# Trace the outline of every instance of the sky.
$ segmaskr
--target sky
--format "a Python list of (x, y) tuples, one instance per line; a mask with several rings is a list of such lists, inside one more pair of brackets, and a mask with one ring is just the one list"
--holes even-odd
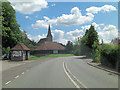
[(32, 0), (32, 2), (11, 2), (12, 7), (16, 10), (16, 17), (17, 21), (20, 26), (20, 31), (24, 30), (27, 32), (28, 38), (37, 42), (42, 38), (45, 38), (47, 34), (48, 30), (48, 25), (50, 24), (53, 37), (53, 40), (63, 44), (66, 44), (69, 40), (73, 42), (74, 43), (76, 39), (76, 38), (81, 37), (85, 34), (86, 29), (90, 29), (89, 28), (91, 24), (94, 25), (95, 28), (98, 33), (100, 43), (103, 38), (104, 43), (110, 43), (112, 39), (118, 37), (118, 3), (116, 2), (48, 2), (44, 0)]

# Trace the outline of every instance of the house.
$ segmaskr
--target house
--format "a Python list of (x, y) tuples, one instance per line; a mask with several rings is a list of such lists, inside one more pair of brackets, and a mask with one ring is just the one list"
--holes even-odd
[(36, 55), (40, 55), (53, 54), (64, 54), (65, 52), (65, 47), (56, 42), (45, 42), (40, 45), (35, 49), (35, 53)]
[(53, 42), (52, 37), (51, 30), (50, 29), (50, 25), (49, 25), (47, 37), (39, 40), (38, 45), (38, 46), (35, 50), (30, 53), (33, 55), (40, 55), (38, 56), (49, 54), (62, 54), (66, 53), (66, 50), (64, 46), (59, 43), (55, 42)]
[(120, 39), (118, 38), (116, 38), (112, 40), (111, 43), (114, 44), (119, 44), (120, 46)]
[(22, 61), (24, 60), (28, 60), (30, 55), (30, 49), (22, 43), (20, 43), (16, 45), (12, 48), (11, 49), (10, 54), (11, 52), (11, 60), (14, 60), (17, 61), (15, 60), (19, 61), (23, 60)]

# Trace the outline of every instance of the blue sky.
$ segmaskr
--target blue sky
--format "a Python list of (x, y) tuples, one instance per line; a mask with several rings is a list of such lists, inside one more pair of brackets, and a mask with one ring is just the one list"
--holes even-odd
[(48, 2), (44, 0), (37, 0), (30, 3), (21, 2), (23, 3), (16, 2), (18, 3), (12, 3), (13, 8), (16, 10), (16, 16), (18, 24), (20, 24), (20, 29), (23, 30), (23, 29), (27, 32), (28, 36), (31, 40), (35, 40), (36, 42), (40, 39), (46, 37), (46, 36), (48, 29), (48, 24), (50, 24), (54, 40), (55, 41), (65, 44), (66, 44), (68, 40), (70, 40), (74, 42), (77, 37), (82, 37), (87, 29), (89, 28), (91, 24), (93, 24), (98, 33), (100, 41), (102, 39), (103, 39), (105, 43), (109, 43), (110, 41), (118, 36), (117, 34), (118, 22), (118, 3), (116, 2)]

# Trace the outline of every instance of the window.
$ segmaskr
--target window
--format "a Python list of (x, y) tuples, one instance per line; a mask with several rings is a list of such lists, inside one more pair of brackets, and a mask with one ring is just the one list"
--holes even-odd
[(17, 57), (21, 56), (21, 51), (13, 51), (13, 57)]
[(54, 50), (53, 53), (54, 54), (58, 54), (58, 50)]

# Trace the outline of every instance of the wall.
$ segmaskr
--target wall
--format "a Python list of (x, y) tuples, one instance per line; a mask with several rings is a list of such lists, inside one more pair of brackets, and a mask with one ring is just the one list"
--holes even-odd
[[(53, 54), (53, 50), (33, 50), (35, 51), (31, 51), (30, 54), (33, 55), (42, 56), (48, 54)], [(58, 50), (58, 54), (66, 54), (66, 51), (64, 50)]]

